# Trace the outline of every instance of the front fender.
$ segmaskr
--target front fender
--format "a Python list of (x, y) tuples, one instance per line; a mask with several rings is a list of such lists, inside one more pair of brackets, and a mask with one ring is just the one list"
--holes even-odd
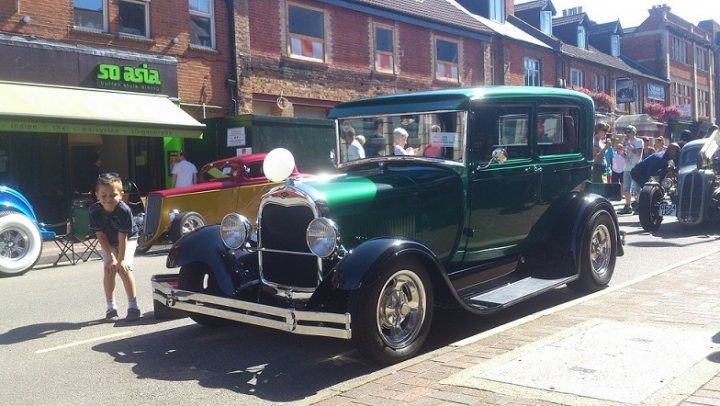
[[(330, 278), (333, 289), (352, 290), (363, 288), (377, 282), (386, 264), (401, 256), (414, 256), (420, 259), (428, 266), (428, 270), (434, 280), (441, 273), (444, 268), (435, 255), (428, 247), (415, 241), (396, 238), (376, 238), (364, 242), (355, 248), (340, 261), (335, 268)], [(448, 278), (444, 277), (446, 284)]]
[(168, 254), (166, 265), (169, 268), (181, 267), (191, 263), (203, 263), (210, 268), (213, 273), (220, 288), (227, 296), (231, 297), (235, 291), (231, 276), (231, 267), (228, 263), (232, 263), (232, 259), (221, 239), (220, 234), (220, 225), (216, 224), (202, 227), (186, 235), (175, 243), (173, 245)]

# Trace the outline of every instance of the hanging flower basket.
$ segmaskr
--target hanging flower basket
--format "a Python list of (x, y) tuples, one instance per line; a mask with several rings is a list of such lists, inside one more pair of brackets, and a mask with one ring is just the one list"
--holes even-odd
[(581, 87), (574, 87), (573, 89), (577, 91), (581, 92), (587, 95), (592, 98), (597, 108), (609, 111), (614, 111), (615, 104), (613, 98), (609, 94), (602, 92), (595, 92), (589, 89)]

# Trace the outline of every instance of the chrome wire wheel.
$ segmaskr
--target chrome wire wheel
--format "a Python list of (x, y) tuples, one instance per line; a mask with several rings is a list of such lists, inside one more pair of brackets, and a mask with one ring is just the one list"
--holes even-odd
[(592, 270), (598, 277), (602, 277), (608, 270), (612, 257), (612, 242), (610, 232), (605, 224), (598, 224), (596, 228), (594, 229), (589, 246), (590, 251), (589, 253)]
[(384, 285), (379, 297), (377, 305), (377, 327), (381, 338), (387, 346), (397, 349), (402, 348), (414, 342), (421, 331), (426, 316), (427, 302), (425, 287), (422, 281), (416, 273), (406, 270), (400, 270), (391, 276)]

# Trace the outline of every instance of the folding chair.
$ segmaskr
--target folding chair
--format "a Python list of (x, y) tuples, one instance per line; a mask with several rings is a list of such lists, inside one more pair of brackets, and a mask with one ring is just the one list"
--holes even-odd
[[(56, 236), (53, 240), (60, 250), (58, 257), (53, 265), (56, 266), (59, 261), (64, 258), (74, 265), (81, 261), (85, 262), (94, 256), (102, 258), (98, 250), (98, 242), (94, 231), (89, 228), (89, 212), (88, 208), (74, 206), (71, 211), (71, 215), (67, 224), (67, 230), (66, 234)], [(79, 245), (78, 249), (75, 245)]]

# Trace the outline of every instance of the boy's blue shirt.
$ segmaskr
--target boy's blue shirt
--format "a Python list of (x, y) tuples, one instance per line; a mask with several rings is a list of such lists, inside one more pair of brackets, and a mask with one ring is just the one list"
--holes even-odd
[(121, 201), (111, 213), (106, 213), (103, 208), (100, 202), (96, 202), (89, 207), (90, 228), (95, 231), (101, 231), (106, 235), (111, 246), (118, 246), (118, 233), (121, 232), (128, 235), (128, 240), (136, 240), (139, 234), (139, 230), (137, 226), (134, 222), (132, 212), (129, 206)]

